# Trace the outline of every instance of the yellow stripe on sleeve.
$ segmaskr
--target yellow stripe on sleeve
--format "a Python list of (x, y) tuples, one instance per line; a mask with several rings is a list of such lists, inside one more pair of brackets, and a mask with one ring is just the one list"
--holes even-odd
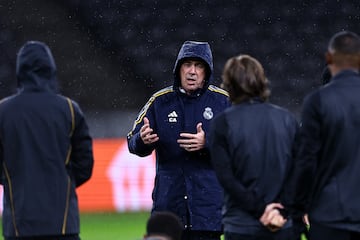
[(173, 88), (174, 87), (170, 86), (169, 87), (162, 89), (157, 92), (150, 97), (150, 98), (141, 110), (138, 115), (134, 122), (133, 127), (131, 131), (128, 135), (129, 136), (133, 135), (132, 134), (132, 133), (138, 124), (142, 122), (145, 115), (146, 115), (147, 111), (151, 105), (155, 100), (158, 97), (168, 93), (173, 92)]
[(228, 92), (223, 89), (213, 85), (209, 85), (208, 89), (211, 91), (216, 92), (217, 92), (224, 95), (228, 97), (229, 96)]

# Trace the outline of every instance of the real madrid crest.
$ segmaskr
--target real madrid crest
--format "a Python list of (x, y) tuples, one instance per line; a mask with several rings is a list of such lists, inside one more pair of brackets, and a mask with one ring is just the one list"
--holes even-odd
[(213, 117), (213, 113), (211, 108), (210, 107), (206, 107), (203, 113), (203, 117), (208, 120), (212, 119)]

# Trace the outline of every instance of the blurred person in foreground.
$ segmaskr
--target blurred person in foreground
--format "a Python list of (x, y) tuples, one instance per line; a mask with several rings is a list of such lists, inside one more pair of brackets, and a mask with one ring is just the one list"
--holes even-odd
[(334, 35), (330, 40), (326, 54), (326, 61), (332, 77), (328, 83), (306, 96), (303, 103), (300, 132), (301, 140), (298, 159), (295, 166), (293, 193), (293, 202), (288, 207), (308, 213), (310, 224), (309, 238), (313, 240), (324, 239), (330, 240), (334, 239), (349, 240), (360, 239), (360, 193), (358, 189), (360, 182), (360, 78), (359, 70), (360, 64), (360, 37), (353, 32), (343, 31)]
[(29, 41), (18, 51), (16, 73), (19, 92), (2, 100), (0, 104), (0, 153), (1, 183), (4, 187), (4, 203), (2, 219), (3, 225), (3, 234), (6, 240), (24, 239), (69, 240), (79, 240), (79, 211), (75, 188), (81, 185), (91, 177), (93, 165), (92, 140), (84, 117), (78, 105), (72, 100), (57, 93), (56, 67), (53, 57), (48, 47), (43, 43), (35, 41)]
[(213, 77), (213, 63), (212, 54), (209, 44), (205, 42), (186, 41), (181, 47), (173, 70), (174, 78), (173, 85), (156, 92), (145, 105), (140, 112), (128, 137), (128, 143), (129, 151), (140, 156), (150, 155), (155, 148), (156, 154), (156, 175), (153, 193), (153, 211), (170, 211), (176, 214), (181, 220), (185, 230), (182, 239), (191, 240), (203, 239), (208, 240), (219, 240), (221, 233), (221, 209), (223, 198), (223, 193), (211, 164), (209, 150), (207, 142), (207, 136), (210, 120), (230, 105), (227, 94), (224, 90), (210, 84)]
[(239, 55), (228, 60), (224, 66), (222, 87), (228, 91), (233, 106), (217, 116), (212, 122), (210, 132), (210, 149), (213, 166), (225, 193), (225, 200), (223, 214), (224, 231), (226, 240), (260, 239), (265, 240), (284, 240), (299, 239), (302, 225), (301, 220), (287, 219), (280, 214), (283, 207), (281, 203), (286, 197), (286, 183), (292, 168), (296, 155), (298, 143), (298, 123), (294, 116), (287, 110), (267, 102), (270, 92), (262, 65), (254, 58), (248, 55)]
[(321, 81), (322, 85), (324, 85), (330, 82), (332, 75), (331, 77), (331, 73), (328, 66), (326, 65), (323, 70), (321, 76)]
[(179, 218), (174, 214), (170, 212), (165, 211), (161, 212), (156, 212), (150, 216), (147, 222), (146, 227), (146, 233), (143, 240), (181, 240), (183, 228), (182, 224)]

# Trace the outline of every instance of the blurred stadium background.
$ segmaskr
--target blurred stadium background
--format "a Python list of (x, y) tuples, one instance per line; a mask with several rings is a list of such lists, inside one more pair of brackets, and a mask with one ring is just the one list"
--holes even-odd
[[(15, 63), (17, 50), (26, 40), (38, 40), (46, 42), (52, 50), (57, 64), (59, 80), (63, 94), (77, 100), (88, 119), (94, 142), (96, 162), (93, 179), (78, 190), (81, 209), (85, 217), (89, 213), (140, 212), (141, 219), (145, 220), (151, 204), (151, 194), (154, 172), (154, 157), (138, 158), (128, 154), (125, 137), (130, 129), (137, 113), (153, 92), (172, 83), (172, 70), (176, 55), (182, 43), (186, 40), (208, 41), (213, 49), (215, 72), (215, 84), (220, 84), (222, 67), (228, 58), (240, 53), (247, 53), (259, 59), (262, 63), (271, 82), (272, 94), (271, 101), (289, 109), (298, 116), (304, 95), (321, 84), (320, 77), (324, 64), (324, 54), (328, 40), (333, 34), (341, 30), (350, 30), (359, 33), (360, 13), (360, 1), (325, 0), (319, 1), (295, 1), (275, 0), (271, 1), (235, 0), (174, 1), (170, 0), (142, 1), (123, 0), (0, 0), (0, 98), (7, 96), (16, 91)], [(144, 229), (142, 224), (139, 229), (141, 235)]]

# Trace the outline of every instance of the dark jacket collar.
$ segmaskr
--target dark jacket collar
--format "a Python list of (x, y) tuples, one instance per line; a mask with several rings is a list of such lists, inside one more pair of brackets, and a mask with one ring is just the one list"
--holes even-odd
[(360, 76), (359, 72), (357, 72), (353, 70), (343, 70), (339, 72), (334, 76), (333, 77), (330, 81), (338, 81), (344, 78), (344, 77), (348, 78), (349, 77), (360, 77)]

